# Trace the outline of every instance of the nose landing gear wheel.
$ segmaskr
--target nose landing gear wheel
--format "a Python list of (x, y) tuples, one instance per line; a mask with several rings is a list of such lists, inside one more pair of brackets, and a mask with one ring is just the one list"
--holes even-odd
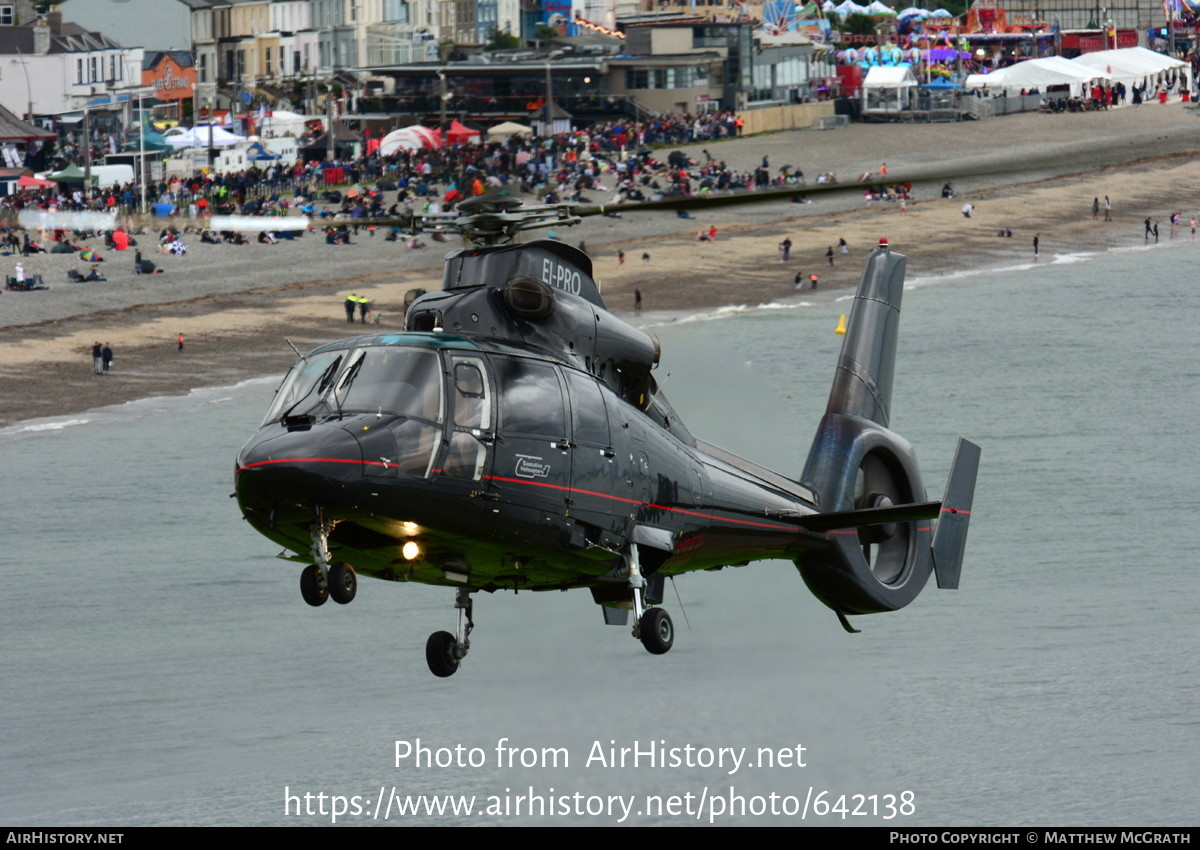
[(323, 582), (322, 570), (315, 564), (311, 564), (302, 571), (300, 581), (301, 594), (305, 602), (314, 607), (324, 604), (329, 595), (328, 585)]
[(332, 566), (329, 571), (328, 592), (335, 602), (342, 604), (347, 604), (355, 598), (357, 585), (356, 574), (352, 566), (344, 561)]
[(674, 632), (672, 620), (667, 612), (660, 608), (649, 608), (639, 622), (639, 637), (647, 651), (653, 654), (665, 654), (673, 647)]
[(431, 672), (438, 677), (449, 677), (457, 671), (459, 666), (459, 658), (455, 655), (456, 637), (445, 630), (431, 634), (427, 641), (426, 650), (427, 663)]

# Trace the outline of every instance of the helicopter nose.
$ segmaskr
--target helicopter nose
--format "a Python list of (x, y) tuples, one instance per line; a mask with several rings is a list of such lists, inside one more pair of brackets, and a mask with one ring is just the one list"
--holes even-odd
[(287, 505), (333, 507), (355, 505), (361, 494), (363, 479), (363, 457), (359, 442), (354, 435), (335, 424), (288, 431), (276, 423), (265, 427), (243, 447), (237, 458), (235, 474), (235, 488), (238, 500), (244, 511), (271, 511)]

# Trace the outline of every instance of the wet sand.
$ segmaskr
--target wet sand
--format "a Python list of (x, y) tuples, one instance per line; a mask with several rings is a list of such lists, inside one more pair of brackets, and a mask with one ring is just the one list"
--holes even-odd
[[(768, 157), (773, 171), (785, 163), (802, 168), (811, 180), (821, 171), (834, 171), (845, 185), (887, 162), (891, 180), (913, 179), (918, 197), (903, 214), (895, 203), (865, 203), (858, 188), (803, 204), (782, 202), (693, 213), (690, 221), (669, 213), (625, 214), (621, 219), (593, 218), (555, 235), (575, 245), (585, 241), (609, 307), (642, 323), (721, 306), (830, 298), (856, 283), (866, 253), (882, 236), (909, 258), (909, 276), (935, 276), (973, 267), (1009, 267), (1035, 261), (1031, 239), (1040, 233), (1040, 263), (1061, 255), (1143, 245), (1143, 219), (1158, 218), (1161, 241), (1192, 239), (1187, 220), (1198, 214), (1193, 154), (1200, 149), (1200, 116), (1174, 103), (1078, 115), (1021, 115), (979, 123), (928, 125), (856, 125), (836, 132), (798, 131), (683, 148), (698, 159), (703, 149), (745, 171)], [(74, 255), (37, 255), (23, 261), (28, 274), (42, 274), (51, 291), (0, 294), (0, 424), (74, 414), (94, 407), (283, 373), (296, 357), (286, 339), (302, 350), (364, 329), (345, 320), (341, 302), (350, 292), (370, 296), (380, 314), (379, 329), (397, 329), (405, 290), (439, 286), (441, 257), (457, 240), (414, 251), (363, 230), (351, 246), (326, 246), (316, 233), (279, 245), (209, 246), (190, 235), (188, 256), (154, 254), (152, 234), (142, 238), (143, 254), (164, 269), (164, 275), (133, 276), (133, 251), (104, 253), (106, 283), (70, 284), (66, 269), (88, 267)], [(110, 343), (117, 355), (109, 376), (93, 375), (90, 352), (95, 341)], [(984, 173), (954, 179), (955, 199), (940, 199), (941, 176), (969, 167)], [(1112, 198), (1114, 221), (1092, 220), (1092, 198)], [(793, 280), (819, 274), (819, 289), (796, 293)], [(824, 255), (841, 237), (851, 246), (849, 255), (835, 254), (832, 268)], [(712, 225), (719, 229), (715, 244), (697, 242), (695, 233)], [(647, 312), (632, 318), (634, 288), (642, 289)], [(790, 262), (779, 261), (778, 243), (787, 236), (793, 243)], [(1181, 210), (1184, 224), (1173, 238), (1168, 218)], [(5, 274), (11, 274), (18, 257), (0, 258)], [(179, 332), (187, 336), (184, 352), (175, 350)], [(968, 201), (976, 208), (970, 220), (960, 210)], [(596, 191), (591, 199), (607, 202), (610, 193)]]

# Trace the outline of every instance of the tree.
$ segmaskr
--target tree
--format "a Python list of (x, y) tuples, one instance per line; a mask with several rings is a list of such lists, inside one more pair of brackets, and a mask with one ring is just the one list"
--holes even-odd
[(854, 35), (877, 35), (876, 25), (872, 17), (868, 15), (860, 13), (851, 13), (838, 25), (838, 29), (844, 33)]
[(512, 34), (502, 31), (497, 27), (492, 29), (489, 35), (488, 40), (484, 47), (485, 51), (517, 49), (520, 45), (520, 38)]

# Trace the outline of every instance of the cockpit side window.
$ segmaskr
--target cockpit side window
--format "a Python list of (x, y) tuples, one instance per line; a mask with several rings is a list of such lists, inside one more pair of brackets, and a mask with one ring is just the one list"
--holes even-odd
[(442, 475), (480, 480), (487, 464), (489, 443), (492, 438), (493, 423), (491, 382), (483, 359), (466, 356), (450, 356), (450, 378), (453, 409), (446, 457), (442, 465)]

